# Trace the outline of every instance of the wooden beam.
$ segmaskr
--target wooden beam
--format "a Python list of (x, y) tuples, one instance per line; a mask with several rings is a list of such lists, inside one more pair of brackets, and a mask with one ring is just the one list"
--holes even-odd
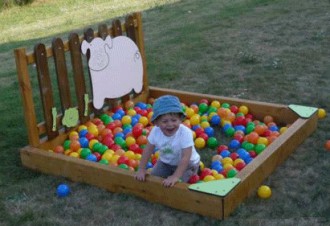
[(167, 188), (162, 185), (162, 178), (147, 175), (146, 182), (142, 182), (135, 180), (132, 171), (127, 171), (117, 167), (103, 165), (85, 160), (66, 156), (61, 154), (52, 153), (44, 150), (28, 146), (21, 149), (21, 160), (23, 165), (30, 169), (47, 174), (66, 177), (74, 181), (90, 184), (107, 190), (113, 192), (131, 194), (156, 203), (160, 203), (167, 206), (184, 211), (198, 214), (219, 219), (222, 219), (223, 207), (223, 202), (222, 198), (194, 191), (189, 191), (187, 183), (179, 183), (171, 188)]

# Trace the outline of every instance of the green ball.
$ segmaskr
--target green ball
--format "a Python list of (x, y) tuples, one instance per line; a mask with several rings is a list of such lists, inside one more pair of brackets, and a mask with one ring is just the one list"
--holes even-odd
[(214, 137), (209, 137), (207, 141), (207, 146), (212, 149), (216, 148), (218, 146), (218, 142), (216, 138)]
[(254, 144), (247, 142), (246, 146), (245, 144), (245, 149), (248, 151), (254, 150), (255, 146)]
[(227, 178), (232, 178), (236, 176), (237, 172), (237, 170), (235, 169), (230, 169), (227, 173)]
[(92, 153), (90, 149), (88, 148), (82, 148), (81, 152), (80, 153), (80, 157), (84, 159), (86, 159), (86, 157)]
[(129, 168), (127, 164), (120, 164), (118, 167), (122, 169), (128, 170)]
[(102, 143), (97, 142), (93, 145), (92, 150), (95, 152), (99, 152), (102, 147)]
[(108, 147), (106, 145), (102, 145), (98, 150), (97, 152), (101, 154), (102, 156), (104, 154), (107, 149), (108, 151)]
[(266, 145), (264, 144), (256, 144), (254, 149), (258, 155), (266, 148)]
[(102, 159), (98, 162), (101, 164), (108, 165), (109, 163), (110, 162), (106, 159)]
[(246, 126), (246, 134), (249, 134), (255, 130), (255, 125), (254, 124), (250, 124)]
[(208, 105), (205, 103), (200, 103), (199, 106), (199, 112), (203, 114), (203, 113), (207, 112), (208, 108)]
[(64, 151), (65, 150), (70, 149), (70, 147), (71, 141), (69, 140), (65, 140), (63, 144)]
[(230, 104), (228, 103), (224, 103), (220, 106), (223, 108), (230, 108)]
[(226, 137), (227, 136), (228, 137), (232, 137), (235, 133), (235, 129), (232, 127), (231, 127), (225, 130)]

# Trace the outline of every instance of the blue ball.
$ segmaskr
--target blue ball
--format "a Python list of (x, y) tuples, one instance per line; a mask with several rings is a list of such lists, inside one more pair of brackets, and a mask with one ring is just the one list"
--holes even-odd
[(120, 113), (114, 113), (112, 116), (113, 119), (116, 120), (121, 120), (122, 116)]
[(86, 158), (86, 160), (94, 162), (97, 162), (97, 157), (93, 154), (89, 154)]
[(214, 115), (211, 117), (210, 124), (213, 126), (218, 126), (220, 124), (221, 120), (220, 116), (216, 115)]
[(246, 129), (245, 126), (241, 125), (238, 125), (234, 126), (235, 131), (241, 131), (245, 133)]
[(231, 140), (228, 146), (228, 147), (232, 149), (236, 149), (240, 147), (241, 145), (241, 144), (238, 140), (234, 139), (232, 140)]
[(88, 130), (86, 129), (82, 129), (79, 133), (79, 137), (85, 137), (88, 132)]
[(229, 150), (225, 150), (221, 151), (220, 155), (224, 158), (227, 157), (229, 157), (231, 153)]
[(143, 110), (146, 110), (148, 106), (147, 104), (142, 102), (138, 102), (137, 104), (136, 102), (136, 106)]
[(208, 136), (209, 137), (213, 137), (215, 134), (214, 129), (211, 127), (206, 127), (204, 130), (204, 131)]
[(79, 137), (79, 142), (82, 148), (87, 148), (89, 145), (89, 140), (85, 137), (81, 137), (80, 139)]
[(57, 188), (56, 193), (58, 197), (64, 197), (68, 195), (69, 195), (70, 191), (70, 189), (68, 185), (64, 184), (60, 184)]

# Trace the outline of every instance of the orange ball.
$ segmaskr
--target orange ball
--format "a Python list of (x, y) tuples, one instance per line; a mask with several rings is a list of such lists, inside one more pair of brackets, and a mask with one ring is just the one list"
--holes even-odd
[(330, 140), (328, 140), (326, 141), (324, 146), (326, 150), (330, 151)]
[(274, 121), (273, 117), (269, 115), (266, 115), (263, 120), (266, 125), (267, 125), (272, 122)]

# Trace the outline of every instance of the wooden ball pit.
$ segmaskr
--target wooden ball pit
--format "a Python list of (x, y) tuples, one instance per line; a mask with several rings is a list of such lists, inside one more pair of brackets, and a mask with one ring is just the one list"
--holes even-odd
[[(110, 28), (105, 24), (101, 24), (96, 32), (88, 28), (82, 37), (75, 33), (70, 34), (68, 41), (63, 42), (60, 38), (54, 39), (51, 47), (47, 47), (43, 44), (37, 44), (32, 53), (27, 53), (25, 48), (15, 49), (16, 66), (24, 110), (24, 114), (28, 133), (29, 145), (20, 150), (21, 159), (23, 166), (42, 173), (65, 177), (75, 181), (90, 184), (110, 191), (130, 194), (180, 210), (218, 219), (226, 219), (245, 198), (254, 193), (261, 184), (316, 128), (318, 119), (316, 110), (312, 109), (308, 115), (297, 114), (290, 106), (275, 104), (189, 92), (167, 89), (149, 86), (147, 77), (141, 14), (137, 13), (127, 16), (124, 24), (119, 20), (114, 20)], [(135, 103), (141, 101), (145, 102), (166, 94), (177, 95), (183, 103), (197, 102), (201, 99), (223, 102), (239, 106), (247, 106), (252, 114), (258, 119), (262, 119), (267, 115), (271, 115), (277, 123), (285, 125), (291, 124), (287, 131), (283, 134), (270, 145), (248, 165), (236, 175), (240, 182), (230, 192), (223, 196), (215, 196), (210, 194), (189, 190), (189, 184), (179, 183), (169, 189), (162, 186), (161, 178), (148, 176), (145, 183), (138, 182), (133, 176), (133, 172), (80, 159), (49, 152), (66, 140), (71, 130), (76, 128), (68, 128), (62, 124), (63, 113), (65, 109), (72, 108), (78, 109), (80, 125), (103, 112), (129, 100)], [(101, 111), (93, 108), (89, 100), (87, 113), (84, 100), (85, 94), (90, 92), (89, 87), (88, 70), (86, 66), (86, 58), (81, 55), (80, 45), (83, 40), (91, 41), (95, 37), (103, 38), (109, 34), (115, 36), (127, 34), (139, 47), (143, 60), (144, 73), (143, 78), (143, 88), (140, 93), (127, 95), (115, 100), (109, 100)], [(62, 113), (57, 115), (54, 124), (52, 114), (52, 110), (58, 101)], [(38, 83), (40, 93), (37, 99), (34, 91), (38, 88), (32, 86)], [(70, 92), (70, 78), (74, 82), (75, 92)], [(58, 88), (55, 93), (53, 87), (57, 84)], [(73, 104), (73, 97), (76, 98), (77, 104)], [(54, 66), (49, 66), (49, 62), (53, 62)], [(37, 102), (38, 98), (42, 99), (41, 103)], [(41, 113), (36, 110), (42, 109)]]

